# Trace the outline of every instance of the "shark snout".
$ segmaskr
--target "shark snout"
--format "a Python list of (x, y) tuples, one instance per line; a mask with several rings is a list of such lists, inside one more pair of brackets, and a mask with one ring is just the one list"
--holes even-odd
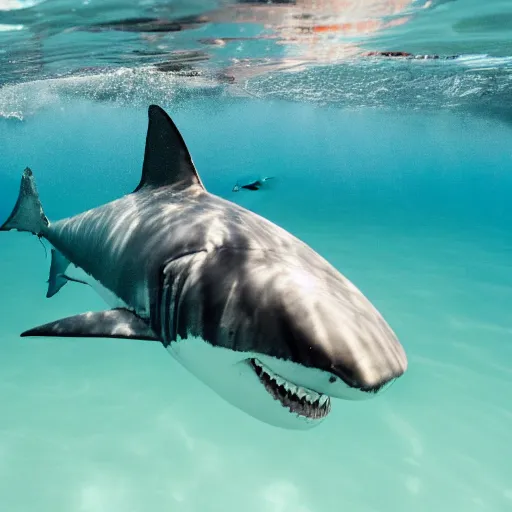
[(332, 362), (329, 372), (331, 376), (329, 380), (332, 385), (331, 396), (337, 396), (336, 389), (344, 396), (346, 392), (344, 388), (351, 388), (354, 398), (368, 398), (381, 392), (390, 387), (392, 383), (407, 371), (407, 357), (400, 343), (395, 338), (388, 338), (386, 345), (381, 339), (381, 344), (376, 343), (372, 346), (373, 350), (363, 350), (358, 359), (338, 359)]
[[(373, 397), (390, 387), (392, 383), (406, 372), (408, 364), (405, 350), (390, 327), (375, 309), (369, 305), (366, 311), (348, 313), (342, 309), (334, 308), (338, 304), (334, 301), (317, 304), (313, 314), (293, 315), (295, 331), (289, 330), (294, 333), (294, 346), (300, 347), (300, 351), (294, 354), (294, 361), (310, 370), (298, 373), (296, 378), (298, 383), (317, 392), (336, 398), (355, 400), (363, 400)], [(313, 377), (312, 369), (316, 369), (318, 373)]]
[(405, 373), (406, 367), (400, 368), (388, 368), (384, 369), (380, 372), (375, 372), (370, 376), (360, 372), (355, 372), (344, 367), (336, 366), (331, 368), (332, 377), (329, 380), (334, 383), (338, 379), (342, 381), (347, 387), (366, 393), (376, 394), (385, 389), (394, 381)]

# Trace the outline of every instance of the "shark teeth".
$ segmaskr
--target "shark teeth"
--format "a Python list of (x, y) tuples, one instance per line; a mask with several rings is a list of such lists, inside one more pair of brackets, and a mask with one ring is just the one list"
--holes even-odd
[(256, 374), (269, 393), (285, 407), (292, 412), (310, 419), (323, 419), (330, 411), (330, 399), (327, 395), (323, 395), (289, 382), (273, 372), (259, 361), (255, 359), (250, 359), (250, 363)]

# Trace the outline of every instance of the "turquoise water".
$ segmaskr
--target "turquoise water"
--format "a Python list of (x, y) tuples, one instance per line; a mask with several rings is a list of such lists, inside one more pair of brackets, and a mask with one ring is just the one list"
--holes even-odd
[[(510, 74), (504, 62), (485, 63), (486, 71), (434, 64), (418, 71), (417, 62), (389, 62), (390, 78), (408, 67), (414, 79), (402, 82), (402, 103), (369, 84), (382, 63), (356, 64), (357, 74), (327, 64), (295, 74), (267, 73), (227, 90), (209, 77), (190, 86), (148, 71), (97, 71), (93, 75), (34, 82), (34, 75), (14, 79), (11, 72), (0, 89), (0, 220), (8, 216), (15, 201), (21, 173), (28, 164), (34, 172), (46, 214), (52, 221), (103, 204), (131, 191), (140, 179), (149, 102), (156, 101), (171, 114), (184, 137), (207, 189), (265, 216), (311, 245), (362, 290), (394, 329), (408, 354), (409, 371), (381, 396), (364, 402), (334, 401), (332, 413), (318, 428), (303, 432), (283, 430), (261, 423), (226, 403), (153, 343), (126, 340), (19, 338), (21, 331), (59, 318), (106, 307), (91, 288), (70, 282), (52, 299), (45, 298), (50, 260), (35, 237), (14, 232), (1, 233), (0, 274), (2, 332), (0, 354), (0, 510), (55, 512), (223, 511), (294, 512), (508, 511), (512, 509), (512, 246), (510, 198), (512, 194), (512, 127), (510, 123)], [(276, 176), (269, 190), (231, 192), (234, 182), (247, 175)], [(505, 60), (508, 39), (492, 23), (476, 52), (484, 55), (486, 43)], [(460, 2), (438, 3), (428, 16), (440, 11), (444, 20), (461, 13)], [(69, 61), (54, 55), (45, 68), (63, 63), (63, 73)], [(405, 24), (393, 37), (412, 37)], [(495, 13), (507, 7), (504, 2), (495, 2)], [(415, 104), (416, 89), (422, 89), (424, 97)], [(31, 9), (22, 14), (30, 23)]]
[[(512, 130), (485, 121), (445, 116), (396, 116), (380, 113), (348, 113), (293, 104), (242, 101), (211, 109), (206, 119), (203, 102), (175, 115), (208, 189), (262, 214), (296, 234), (329, 259), (369, 297), (393, 326), (408, 352), (410, 369), (386, 394), (369, 402), (334, 402), (332, 415), (315, 430), (297, 433), (268, 427), (225, 403), (152, 343), (115, 340), (18, 339), (20, 331), (53, 319), (104, 306), (90, 288), (70, 284), (50, 300), (45, 299), (48, 262), (35, 237), (13, 233), (3, 234), (1, 287), (4, 296), (1, 377), (0, 495), (7, 510), (28, 510), (38, 503), (38, 510), (223, 510), (318, 511), (342, 506), (351, 511), (398, 510), (508, 510), (512, 502), (510, 430), (512, 426), (510, 361), (512, 356), (510, 310), (512, 298), (510, 214)], [(56, 219), (117, 198), (138, 183), (146, 124), (146, 111), (76, 103), (40, 114), (23, 124), (5, 121), (1, 125), (3, 184), (2, 218), (6, 216), (17, 191), (19, 174), (26, 162), (31, 162), (48, 216)], [(271, 192), (231, 194), (232, 178), (242, 171), (257, 174), (262, 170), (280, 179)]]

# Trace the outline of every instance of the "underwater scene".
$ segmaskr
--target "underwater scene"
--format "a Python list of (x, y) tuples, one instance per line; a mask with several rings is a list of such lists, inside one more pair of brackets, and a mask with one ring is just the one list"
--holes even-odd
[(0, 0), (0, 512), (330, 512), (507, 512), (512, 506), (512, 1), (501, 0)]

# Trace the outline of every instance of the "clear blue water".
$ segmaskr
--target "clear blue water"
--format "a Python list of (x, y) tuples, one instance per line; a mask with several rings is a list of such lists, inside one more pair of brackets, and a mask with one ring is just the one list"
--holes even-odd
[[(318, 427), (305, 433), (277, 429), (257, 421), (223, 401), (155, 344), (121, 340), (19, 339), (19, 333), (44, 322), (105, 306), (92, 289), (71, 283), (50, 300), (45, 299), (49, 260), (35, 237), (14, 232), (2, 233), (0, 247), (1, 332), (0, 367), (0, 510), (54, 512), (223, 511), (316, 512), (341, 509), (353, 512), (507, 511), (512, 508), (512, 232), (512, 157), (510, 35), (500, 26), (510, 3), (458, 1), (437, 3), (397, 29), (380, 34), (388, 48), (406, 51), (480, 54), (478, 63), (362, 59), (311, 66), (292, 74), (270, 70), (227, 86), (217, 81), (219, 57), (213, 55), (198, 79), (140, 68), (131, 71), (125, 61), (117, 72), (114, 52), (128, 54), (124, 31), (111, 54), (90, 57), (103, 69), (90, 74), (72, 71), (93, 43), (96, 32), (68, 42), (75, 55), (65, 60), (61, 44), (69, 34), (56, 29), (77, 22), (62, 16), (67, 2), (45, 2), (30, 9), (0, 12), (0, 22), (45, 28), (46, 46), (42, 69), (24, 74), (16, 64), (2, 68), (3, 85), (0, 89), (0, 220), (7, 217), (16, 198), (21, 173), (28, 164), (34, 171), (46, 214), (54, 220), (103, 204), (132, 190), (140, 178), (149, 102), (156, 101), (173, 116), (189, 147), (207, 189), (267, 217), (308, 243), (355, 283), (376, 306), (396, 332), (408, 353), (409, 371), (384, 394), (366, 402), (334, 401), (332, 414)], [(237, 179), (253, 175), (277, 176), (269, 190), (230, 192)], [(1, 33), (4, 52), (16, 48), (30, 60), (23, 29)], [(114, 2), (91, 18), (141, 16), (140, 7), (127, 14)], [(215, 34), (237, 29), (213, 23), (201, 30)], [(481, 36), (468, 37), (466, 32), (446, 29), (463, 25)], [(258, 59), (258, 47), (250, 46), (245, 58)], [(438, 26), (442, 35), (429, 36)]]

